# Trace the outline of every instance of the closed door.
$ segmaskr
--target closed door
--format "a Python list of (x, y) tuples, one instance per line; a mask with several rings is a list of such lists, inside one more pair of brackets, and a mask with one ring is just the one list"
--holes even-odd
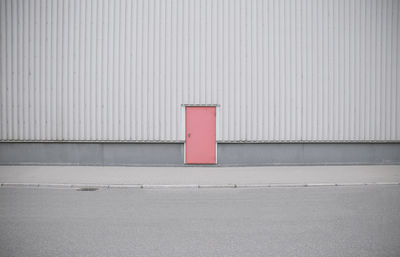
[(216, 107), (186, 107), (186, 164), (216, 164)]

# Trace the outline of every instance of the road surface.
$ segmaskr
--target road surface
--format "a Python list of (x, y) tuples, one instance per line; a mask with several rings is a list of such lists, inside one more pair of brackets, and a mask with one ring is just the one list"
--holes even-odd
[(69, 189), (0, 188), (0, 256), (30, 256), (184, 256), (335, 256), (368, 257), (400, 256), (400, 186), (384, 186), (379, 186), (237, 189), (102, 189), (95, 191), (80, 191)]

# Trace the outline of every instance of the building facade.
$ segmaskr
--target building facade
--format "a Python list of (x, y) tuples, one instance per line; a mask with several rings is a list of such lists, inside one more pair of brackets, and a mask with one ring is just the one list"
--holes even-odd
[(158, 165), (184, 165), (188, 149), (187, 110), (194, 107), (215, 109), (215, 163), (220, 165), (400, 163), (400, 1), (396, 0), (111, 0), (67, 1), (63, 0), (0, 0), (0, 163), (29, 164)]

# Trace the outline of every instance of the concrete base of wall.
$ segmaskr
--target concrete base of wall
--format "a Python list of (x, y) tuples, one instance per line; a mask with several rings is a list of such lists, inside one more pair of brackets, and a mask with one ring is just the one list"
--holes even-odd
[[(131, 143), (25, 143), (0, 143), (0, 165), (83, 165), (128, 166), (184, 166), (184, 145), (180, 143)], [(275, 165), (305, 165), (382, 164), (400, 164), (400, 144), (393, 143), (371, 144), (344, 144), (340, 143), (328, 144), (324, 143), (290, 144), (221, 144), (218, 147), (218, 166), (252, 166)]]
[(334, 143), (330, 144), (324, 143), (310, 143), (306, 144), (218, 144), (218, 162), (227, 166), (245, 166), (249, 164), (253, 166), (274, 165), (338, 165), (347, 164), (351, 165), (374, 164), (400, 164), (400, 144), (392, 144), (388, 143), (376, 144), (366, 144), (362, 143), (358, 144), (350, 143)]
[(128, 166), (173, 166), (182, 165), (184, 161), (183, 144), (144, 144), (140, 143), (130, 144), (120, 143), (122, 144), (106, 143), (0, 143), (0, 165), (16, 164), (21, 165), (85, 165)]

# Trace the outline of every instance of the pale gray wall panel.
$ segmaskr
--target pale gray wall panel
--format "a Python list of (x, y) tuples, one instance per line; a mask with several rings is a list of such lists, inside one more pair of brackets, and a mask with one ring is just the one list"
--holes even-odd
[(116, 141), (183, 141), (184, 136), (181, 104), (219, 104), (218, 133), (220, 142), (365, 141), (400, 141), (400, 63), (399, 0), (154, 0), (0, 0), (0, 140), (22, 140), (83, 141), (87, 140)]

